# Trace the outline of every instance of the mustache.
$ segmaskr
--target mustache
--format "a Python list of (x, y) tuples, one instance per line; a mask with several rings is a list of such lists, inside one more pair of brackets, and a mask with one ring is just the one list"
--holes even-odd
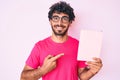
[(55, 27), (64, 27), (62, 28), (66, 27), (63, 25), (55, 25)]

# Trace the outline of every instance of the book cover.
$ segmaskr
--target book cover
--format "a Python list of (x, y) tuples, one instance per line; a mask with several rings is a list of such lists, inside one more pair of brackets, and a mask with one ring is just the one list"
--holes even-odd
[(101, 31), (87, 30), (81, 30), (80, 34), (79, 45), (78, 50), (78, 54), (77, 59), (80, 60), (91, 61), (93, 57), (100, 57), (101, 48), (102, 44), (103, 32)]

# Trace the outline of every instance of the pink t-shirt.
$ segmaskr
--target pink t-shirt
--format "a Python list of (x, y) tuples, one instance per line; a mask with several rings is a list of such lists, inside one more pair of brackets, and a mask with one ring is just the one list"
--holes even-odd
[(54, 56), (61, 53), (64, 53), (64, 56), (63, 56), (58, 59), (57, 60), (57, 65), (55, 69), (48, 73), (43, 76), (42, 75), (42, 80), (78, 80), (78, 75), (77, 71), (79, 66), (81, 68), (86, 67), (85, 62), (86, 61), (77, 61), (78, 44), (79, 43), (78, 40), (75, 39), (69, 36), (67, 41), (63, 43), (57, 43), (53, 41), (51, 41), (53, 40), (49, 37), (36, 43), (32, 51), (31, 52), (31, 53), (26, 62), (27, 65), (35, 69), (39, 67), (40, 65), (41, 67), (46, 56), (50, 54)]

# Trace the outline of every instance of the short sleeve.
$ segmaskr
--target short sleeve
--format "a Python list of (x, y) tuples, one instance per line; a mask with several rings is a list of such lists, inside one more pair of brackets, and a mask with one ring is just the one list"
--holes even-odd
[(39, 62), (40, 58), (40, 52), (38, 47), (36, 46), (38, 45), (35, 45), (32, 50), (27, 60), (26, 61), (26, 65), (27, 65), (33, 68), (37, 68), (40, 64), (40, 60)]
[(80, 68), (84, 68), (88, 65), (85, 64), (86, 61), (80, 61), (82, 60), (78, 61), (78, 67)]

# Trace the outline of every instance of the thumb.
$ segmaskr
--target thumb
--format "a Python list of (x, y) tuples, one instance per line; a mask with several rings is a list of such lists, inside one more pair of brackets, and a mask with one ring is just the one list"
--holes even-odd
[(48, 55), (45, 59), (45, 60), (49, 59), (53, 57), (52, 55)]

